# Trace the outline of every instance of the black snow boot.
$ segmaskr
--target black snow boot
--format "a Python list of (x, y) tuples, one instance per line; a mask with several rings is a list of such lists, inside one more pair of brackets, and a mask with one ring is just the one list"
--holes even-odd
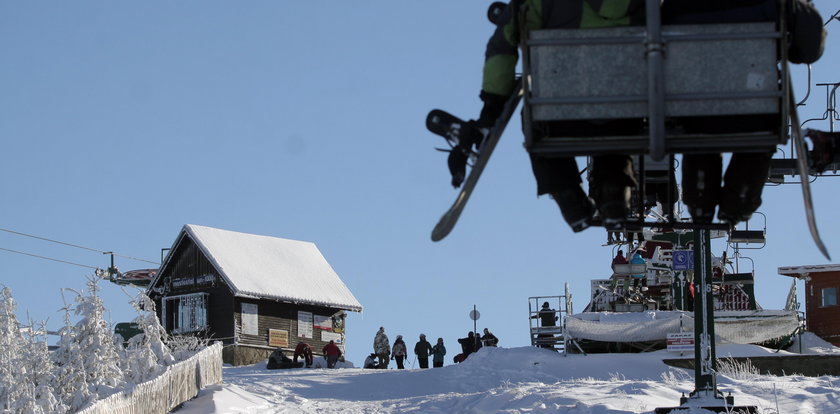
[(598, 188), (596, 200), (599, 211), (603, 219), (603, 225), (608, 230), (621, 229), (626, 221), (630, 211), (630, 207), (631, 187), (623, 184), (607, 183)]
[(595, 211), (594, 203), (585, 193), (583, 189), (579, 187), (563, 190), (557, 193), (550, 194), (558, 205), (565, 220), (574, 232), (580, 232), (591, 226), (592, 217)]
[(721, 191), (720, 204), (718, 215), (720, 220), (733, 226), (740, 222), (749, 220), (751, 216), (760, 206), (762, 201), (761, 196), (763, 187), (769, 176), (770, 161), (773, 153), (734, 153), (731, 159), (724, 178), (724, 185)]

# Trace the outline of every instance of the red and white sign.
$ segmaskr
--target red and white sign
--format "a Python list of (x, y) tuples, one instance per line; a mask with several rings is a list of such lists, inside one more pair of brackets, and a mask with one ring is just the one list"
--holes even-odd
[(683, 333), (671, 333), (667, 334), (666, 342), (667, 346), (667, 351), (672, 352), (693, 352), (695, 348), (694, 332), (685, 332)]

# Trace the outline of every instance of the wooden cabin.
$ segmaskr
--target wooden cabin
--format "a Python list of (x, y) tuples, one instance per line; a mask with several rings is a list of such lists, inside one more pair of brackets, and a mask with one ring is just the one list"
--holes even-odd
[(805, 284), (805, 302), (806, 322), (808, 330), (836, 346), (840, 346), (840, 306), (838, 306), (838, 293), (840, 293), (840, 264), (829, 264), (825, 265), (812, 265), (779, 267), (778, 273), (785, 276), (790, 276), (803, 280)]
[(236, 365), (252, 364), (266, 359), (274, 349), (293, 350), (299, 341), (308, 343), (316, 354), (332, 339), (343, 349), (346, 343), (346, 311), (362, 312), (362, 306), (328, 263), (314, 243), (237, 232), (188, 224), (183, 227), (146, 293), (154, 300), (161, 323), (169, 333), (177, 335), (193, 335), (224, 341), (224, 362)]

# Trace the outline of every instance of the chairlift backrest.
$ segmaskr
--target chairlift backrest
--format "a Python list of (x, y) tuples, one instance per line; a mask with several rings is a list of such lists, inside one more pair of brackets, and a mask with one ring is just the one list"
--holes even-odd
[(523, 118), (527, 149), (533, 154), (541, 156), (570, 156), (618, 153), (652, 154), (648, 130), (640, 128), (633, 133), (606, 129), (603, 134), (567, 134), (564, 125), (583, 122), (591, 123), (593, 131), (609, 121), (648, 120), (651, 116), (649, 81), (660, 82), (664, 90), (664, 116), (669, 125), (664, 134), (664, 153), (768, 151), (787, 141), (786, 129), (789, 89), (785, 52), (780, 46), (783, 35), (775, 22), (687, 25), (670, 25), (649, 28), (660, 31), (663, 44), (661, 78), (651, 77), (646, 56), (648, 33), (645, 26), (586, 29), (551, 29), (530, 31), (524, 41), (526, 91)]

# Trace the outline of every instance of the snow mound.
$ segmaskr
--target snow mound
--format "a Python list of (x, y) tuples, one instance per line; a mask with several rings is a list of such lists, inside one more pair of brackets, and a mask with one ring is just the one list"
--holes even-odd
[[(635, 414), (652, 412), (655, 408), (677, 406), (681, 394), (691, 392), (694, 386), (692, 371), (667, 367), (661, 360), (676, 355), (663, 351), (640, 354), (563, 355), (546, 349), (528, 347), (512, 348), (485, 347), (461, 363), (436, 369), (374, 370), (360, 368), (267, 370), (264, 363), (241, 367), (224, 367), (225, 386), (213, 389), (186, 403), (179, 413), (315, 413), (338, 412), (354, 414), (381, 413), (511, 413)], [(742, 381), (719, 376), (719, 387), (726, 393), (731, 392), (739, 404), (755, 405), (763, 408), (779, 406), (783, 412), (814, 413), (840, 412), (840, 400), (834, 397), (837, 378), (771, 377)], [(720, 345), (718, 355), (747, 356), (769, 355), (770, 351), (754, 345)]]
[(830, 343), (824, 340), (812, 332), (806, 332), (799, 336), (794, 337), (793, 345), (789, 349), (798, 353), (801, 344), (803, 354), (840, 354), (840, 348), (836, 347)]

